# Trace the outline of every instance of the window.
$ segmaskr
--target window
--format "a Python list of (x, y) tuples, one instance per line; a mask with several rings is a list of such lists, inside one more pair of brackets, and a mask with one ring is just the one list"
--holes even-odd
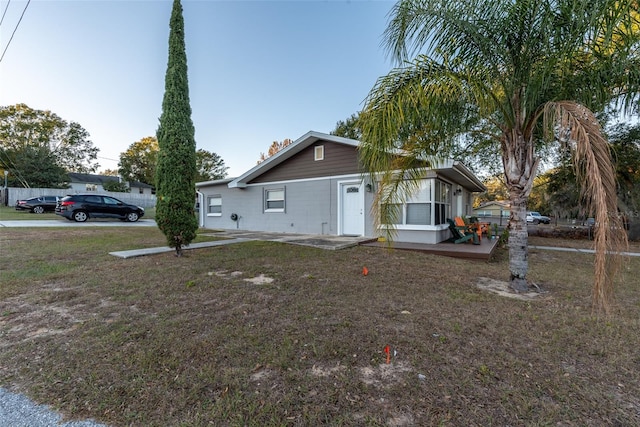
[(406, 205), (406, 224), (411, 225), (431, 225), (431, 217), (430, 213), (431, 203), (411, 203)]
[(207, 198), (207, 216), (222, 216), (222, 199), (221, 195), (212, 195)]
[(446, 218), (451, 218), (451, 185), (436, 179), (435, 186), (435, 195), (434, 199), (435, 205), (434, 220), (434, 224), (437, 225), (446, 223)]
[(110, 205), (118, 205), (119, 203), (119, 201), (110, 197), (103, 197), (103, 200), (105, 204)]
[(98, 196), (86, 196), (84, 199), (85, 204), (86, 203), (97, 204), (102, 204), (103, 202), (103, 198)]
[(324, 146), (322, 145), (318, 146), (315, 146), (314, 149), (314, 160), (316, 161), (323, 160), (324, 158)]
[(87, 183), (85, 189), (86, 187), (86, 191), (97, 191), (97, 189), (98, 189), (96, 184), (91, 184)]
[(266, 189), (265, 192), (265, 212), (284, 212), (285, 208), (285, 189)]
[(404, 214), (403, 205), (397, 204), (388, 204), (387, 206), (383, 205), (382, 208), (387, 210), (383, 214), (387, 219), (387, 224), (403, 225), (404, 221)]
[[(388, 223), (392, 223), (402, 229), (423, 229), (427, 226), (446, 224), (446, 218), (451, 218), (451, 185), (442, 181), (435, 179), (422, 179), (415, 192), (407, 199), (406, 203), (401, 205), (397, 204), (387, 206), (389, 216), (396, 216)], [(390, 215), (393, 213), (398, 213), (395, 215)]]

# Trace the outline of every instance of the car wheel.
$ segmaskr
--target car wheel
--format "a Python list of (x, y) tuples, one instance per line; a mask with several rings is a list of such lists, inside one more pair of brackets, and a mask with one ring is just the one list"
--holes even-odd
[(127, 214), (126, 219), (126, 220), (130, 222), (134, 222), (138, 221), (139, 217), (139, 216), (137, 212), (131, 212)]
[(86, 212), (82, 211), (75, 211), (72, 216), (74, 221), (79, 222), (85, 222), (88, 218), (88, 216)]
[(44, 213), (44, 207), (40, 206), (35, 206), (32, 210), (33, 213), (40, 214)]
[(534, 226), (535, 225), (539, 224), (539, 220), (535, 219), (533, 221)]

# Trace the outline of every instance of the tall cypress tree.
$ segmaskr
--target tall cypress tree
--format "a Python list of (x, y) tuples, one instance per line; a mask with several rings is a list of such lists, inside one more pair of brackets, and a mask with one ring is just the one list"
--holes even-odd
[(184, 37), (184, 23), (180, 0), (174, 0), (170, 24), (168, 63), (165, 79), (165, 89), (159, 126), (157, 132), (159, 148), (156, 176), (156, 221), (161, 231), (165, 234), (169, 246), (175, 248), (178, 256), (182, 256), (182, 247), (189, 244), (195, 237), (198, 226), (197, 220), (194, 214), (196, 162), (195, 130), (191, 118), (187, 71), (187, 62)]

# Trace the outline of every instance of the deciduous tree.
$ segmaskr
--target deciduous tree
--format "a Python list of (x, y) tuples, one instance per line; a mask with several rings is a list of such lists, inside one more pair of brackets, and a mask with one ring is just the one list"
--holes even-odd
[(155, 184), (156, 169), (158, 160), (158, 154), (159, 148), (157, 138), (153, 136), (149, 136), (131, 144), (126, 151), (120, 154), (120, 160), (118, 164), (119, 172), (125, 181), (137, 181), (151, 185)]
[(196, 182), (201, 182), (222, 179), (226, 177), (228, 168), (225, 164), (223, 159), (217, 154), (203, 149), (198, 149), (196, 153)]
[(68, 188), (68, 176), (66, 171), (56, 163), (56, 159), (50, 151), (45, 148), (39, 147), (29, 146), (10, 155), (10, 163), (12, 167), (6, 169), (9, 171), (8, 180), (8, 186), (34, 188)]
[[(44, 161), (41, 168), (51, 171), (58, 169), (68, 172), (90, 173), (95, 171), (98, 166), (96, 162), (98, 150), (90, 140), (88, 132), (77, 123), (64, 120), (50, 111), (34, 110), (23, 103), (9, 106), (0, 107), (0, 165), (10, 171), (11, 175), (21, 180), (22, 186), (55, 186), (59, 185), (58, 173), (44, 174), (38, 170), (38, 164), (27, 160), (36, 157)], [(49, 183), (46, 179), (53, 179)]]
[(352, 139), (356, 140), (360, 140), (362, 133), (361, 129), (358, 123), (359, 118), (358, 114), (353, 114), (344, 121), (341, 120), (337, 122), (334, 130), (330, 132), (330, 134), (338, 136)]
[[(157, 165), (159, 148), (156, 137), (146, 137), (130, 145), (126, 151), (120, 155), (119, 170), (122, 177), (127, 181), (138, 181), (151, 185), (155, 185), (155, 177)], [(201, 182), (225, 178), (228, 167), (226, 167), (224, 161), (218, 154), (199, 148), (196, 152), (196, 182)]]
[(263, 153), (260, 154), (260, 158), (257, 162), (258, 164), (264, 161), (268, 158), (273, 156), (283, 149), (290, 145), (293, 141), (287, 138), (282, 141), (273, 141), (268, 150), (267, 154)]

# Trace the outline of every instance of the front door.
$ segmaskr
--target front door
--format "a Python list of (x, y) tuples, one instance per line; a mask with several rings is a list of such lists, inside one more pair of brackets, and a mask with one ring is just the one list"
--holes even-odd
[(364, 199), (363, 188), (360, 181), (350, 183), (340, 183), (341, 209), (341, 235), (360, 236), (364, 235)]

